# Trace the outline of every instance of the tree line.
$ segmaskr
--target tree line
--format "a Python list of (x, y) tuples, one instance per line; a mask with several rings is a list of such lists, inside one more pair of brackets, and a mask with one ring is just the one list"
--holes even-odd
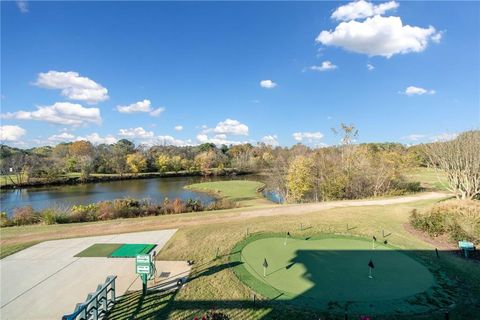
[(136, 145), (125, 138), (114, 144), (93, 145), (86, 140), (22, 150), (2, 145), (0, 149), (0, 168), (4, 179), (8, 179), (17, 184), (27, 184), (32, 178), (52, 181), (68, 173), (79, 173), (80, 180), (87, 180), (91, 174), (138, 174), (150, 172), (182, 172), (194, 174), (220, 174), (228, 169), (240, 172), (263, 172), (267, 174), (269, 187), (275, 191), (287, 202), (304, 202), (362, 198), (374, 196), (401, 194), (420, 190), (419, 183), (408, 182), (403, 174), (407, 168), (420, 166), (431, 167), (447, 176), (448, 188), (460, 199), (477, 199), (480, 192), (480, 131), (470, 131), (462, 133), (455, 140), (410, 146), (394, 143), (355, 143), (359, 132), (354, 126), (342, 124), (334, 131), (341, 141), (338, 145), (319, 148), (311, 148), (302, 144), (297, 144), (291, 147), (274, 147), (261, 143), (256, 145), (246, 144), (227, 146), (207, 143), (195, 146), (154, 146)]

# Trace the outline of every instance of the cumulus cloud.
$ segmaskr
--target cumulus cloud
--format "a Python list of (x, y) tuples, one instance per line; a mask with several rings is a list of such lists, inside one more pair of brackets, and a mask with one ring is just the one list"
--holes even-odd
[(177, 139), (169, 135), (159, 135), (161, 136), (156, 136), (150, 139), (143, 140), (142, 143), (143, 144), (151, 146), (154, 145), (164, 145), (183, 146), (188, 146), (192, 145), (192, 143), (190, 139), (185, 140)]
[(27, 131), (23, 128), (15, 125), (3, 125), (5, 126), (0, 126), (0, 141), (5, 141), (14, 142), (18, 141), (21, 137), (25, 135)]
[(280, 145), (279, 144), (277, 135), (269, 135), (262, 137), (261, 141), (267, 145), (276, 146)]
[(223, 134), (219, 134), (215, 135), (212, 137), (208, 137), (208, 135), (204, 133), (201, 133), (196, 136), (198, 142), (201, 143), (212, 143), (218, 146), (223, 145), (234, 145), (238, 144), (247, 143), (246, 142), (230, 140), (227, 139), (227, 135)]
[(1, 114), (1, 118), (8, 119), (31, 120), (45, 121), (57, 124), (66, 125), (72, 125), (76, 126), (91, 123), (100, 124), (102, 121), (99, 108), (86, 108), (81, 105), (67, 102), (58, 102), (49, 106), (38, 106), (36, 111), (20, 111)]
[(451, 140), (455, 139), (458, 135), (458, 133), (453, 133), (443, 132), (445, 133), (435, 134), (411, 134), (407, 136), (402, 137), (403, 140), (406, 140), (414, 144), (417, 143), (439, 142), (442, 142)]
[(165, 111), (165, 108), (161, 107), (158, 108), (153, 110), (149, 113), (149, 114), (154, 117), (156, 117), (160, 115), (161, 113)]
[(35, 85), (43, 88), (52, 89), (60, 89), (62, 95), (72, 100), (77, 100), (84, 101), (90, 104), (94, 104), (109, 99), (108, 90), (101, 85), (90, 79), (89, 78), (80, 76), (79, 73), (71, 71), (67, 72), (51, 71), (44, 73), (39, 73)]
[(119, 140), (112, 135), (108, 135), (104, 137), (101, 136), (97, 133), (93, 133), (85, 136), (79, 136), (74, 139), (77, 141), (83, 141), (81, 140), (89, 141), (93, 144), (95, 145), (102, 144), (113, 144), (117, 142)]
[(429, 42), (435, 40), (439, 41), (438, 34), (433, 26), (425, 28), (407, 25), (403, 25), (401, 18), (392, 16), (386, 17), (376, 15), (363, 21), (359, 21), (353, 20), (340, 23), (334, 30), (325, 31), (321, 31), (315, 41), (327, 46), (333, 46), (340, 47), (346, 50), (371, 56), (382, 56), (389, 58), (396, 54), (404, 54), (412, 52), (423, 52), (427, 47)]
[(21, 13), (27, 13), (29, 12), (28, 3), (27, 1), (21, 0), (17, 0), (16, 2), (17, 6)]
[(275, 88), (277, 85), (276, 83), (271, 80), (261, 80), (260, 83), (260, 85), (262, 88), (271, 89)]
[(369, 71), (373, 71), (375, 68), (372, 64), (368, 63), (366, 66)]
[(217, 133), (215, 134), (237, 135), (248, 135), (249, 130), (248, 126), (242, 123), (241, 123), (237, 120), (236, 120), (228, 118), (227, 119), (218, 123), (215, 128), (211, 129), (205, 128), (203, 133), (212, 132)]
[(164, 110), (165, 112), (165, 108), (161, 107), (154, 109), (152, 108), (151, 101), (147, 99), (142, 100), (144, 101), (139, 101), (131, 104), (129, 105), (118, 105), (117, 107), (117, 111), (121, 113), (135, 113), (139, 112), (148, 113), (152, 116), (159, 116)]
[(328, 61), (323, 61), (321, 65), (316, 66), (316, 65), (310, 67), (310, 70), (323, 72), (326, 71), (337, 69), (337, 66), (332, 63), (333, 62), (326, 60)]
[(183, 130), (183, 126), (179, 125), (178, 125), (174, 127), (174, 130), (177, 131), (182, 131)]
[(419, 95), (430, 94), (434, 94), (436, 93), (435, 90), (430, 90), (419, 87), (414, 86), (410, 86), (406, 88), (404, 92), (400, 92), (402, 93), (409, 96)]
[(324, 136), (321, 132), (297, 132), (292, 134), (293, 137), (295, 141), (300, 142), (314, 143), (318, 143)]
[(119, 134), (117, 135), (124, 137), (133, 139), (136, 138), (153, 138), (154, 136), (154, 132), (152, 131), (147, 131), (142, 127), (136, 127), (138, 128), (121, 129), (119, 130)]
[(65, 132), (63, 132), (63, 133), (50, 136), (48, 139), (48, 141), (53, 142), (63, 142), (74, 141), (76, 137), (75, 136), (75, 135)]
[(370, 2), (362, 0), (358, 1), (355, 1), (339, 7), (332, 13), (331, 18), (337, 20), (343, 21), (347, 21), (357, 19), (361, 19), (369, 17), (376, 15), (381, 15), (390, 10), (398, 8), (399, 4), (394, 1), (383, 3), (376, 5)]

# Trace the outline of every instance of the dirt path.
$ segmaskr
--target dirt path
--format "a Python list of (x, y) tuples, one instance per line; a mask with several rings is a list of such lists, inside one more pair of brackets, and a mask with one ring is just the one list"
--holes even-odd
[(399, 197), (395, 198), (376, 199), (364, 200), (333, 201), (319, 203), (315, 203), (294, 205), (286, 205), (267, 209), (250, 211), (245, 211), (241, 213), (241, 217), (246, 218), (265, 216), (280, 215), (302, 214), (316, 211), (342, 207), (374, 206), (379, 206), (413, 202), (417, 201), (435, 199), (439, 199), (448, 197), (448, 194), (436, 192), (430, 192), (417, 195)]
[(46, 227), (33, 226), (24, 231), (9, 235), (4, 234), (0, 242), (2, 246), (45, 241), (55, 239), (121, 233), (176, 228), (199, 225), (223, 223), (261, 217), (292, 215), (298, 215), (335, 208), (346, 207), (373, 206), (380, 206), (405, 203), (426, 200), (446, 198), (449, 194), (434, 192), (429, 192), (416, 195), (391, 198), (362, 200), (335, 201), (320, 203), (289, 205), (278, 205), (265, 208), (252, 209), (248, 208), (222, 212), (184, 214), (132, 219), (119, 219), (94, 223), (59, 225), (54, 225)]

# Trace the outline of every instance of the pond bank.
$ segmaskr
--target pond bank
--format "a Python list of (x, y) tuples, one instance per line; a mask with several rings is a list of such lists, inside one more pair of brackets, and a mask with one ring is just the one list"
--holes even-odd
[(199, 171), (160, 172), (155, 172), (134, 174), (130, 173), (121, 175), (122, 174), (93, 174), (87, 179), (81, 179), (80, 176), (65, 176), (51, 181), (47, 181), (44, 179), (38, 179), (25, 183), (16, 184), (10, 183), (0, 184), (0, 190), (6, 190), (52, 186), (70, 185), (92, 183), (116, 181), (129, 180), (160, 178), (180, 177), (225, 176), (232, 176), (252, 174), (254, 172), (241, 171), (234, 169), (224, 169), (220, 171), (217, 170), (206, 173)]

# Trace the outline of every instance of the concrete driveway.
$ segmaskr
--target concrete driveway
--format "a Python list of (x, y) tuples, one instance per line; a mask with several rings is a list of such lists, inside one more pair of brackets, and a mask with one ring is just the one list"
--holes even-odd
[[(131, 258), (79, 258), (73, 256), (81, 251), (96, 243), (148, 243), (157, 244), (156, 251), (160, 250), (176, 231), (176, 229), (164, 230), (90, 237), (48, 241), (36, 245), (0, 260), (1, 287), (0, 296), (1, 307), (0, 312), (0, 319), (60, 319), (62, 315), (72, 313), (77, 303), (84, 302), (88, 293), (95, 291), (97, 285), (104, 282), (107, 276), (116, 274), (116, 291), (118, 297), (128, 290), (141, 290), (141, 281), (135, 273), (135, 260)], [(158, 272), (169, 272), (173, 276), (178, 274), (187, 275), (190, 269), (186, 262), (172, 261), (157, 261), (156, 265)]]

